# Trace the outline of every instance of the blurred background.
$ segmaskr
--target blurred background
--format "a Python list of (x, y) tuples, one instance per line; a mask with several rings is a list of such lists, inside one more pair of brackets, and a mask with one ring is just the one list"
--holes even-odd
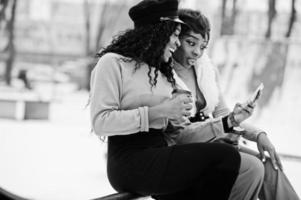
[[(90, 73), (97, 61), (94, 54), (110, 42), (113, 36), (126, 29), (131, 28), (132, 24), (127, 14), (129, 8), (140, 0), (0, 0), (0, 188), (27, 199), (80, 199), (92, 199), (114, 192), (107, 179), (105, 159), (106, 143), (102, 142), (91, 132), (88, 103)], [(300, 146), (301, 136), (301, 59), (300, 55), (301, 49), (301, 2), (296, 0), (180, 0), (180, 7), (199, 9), (209, 18), (212, 26), (212, 36), (207, 50), (214, 64), (219, 68), (222, 88), (231, 109), (236, 102), (244, 102), (254, 89), (262, 82), (265, 87), (254, 114), (249, 120), (265, 130), (281, 155), (286, 173), (300, 197), (301, 194), (301, 150)], [(252, 148), (257, 148), (253, 143), (245, 142)]]

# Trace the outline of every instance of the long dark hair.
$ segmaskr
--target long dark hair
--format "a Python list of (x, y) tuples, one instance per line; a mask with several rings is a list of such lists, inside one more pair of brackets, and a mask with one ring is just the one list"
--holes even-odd
[[(163, 21), (158, 23), (144, 26), (137, 27), (133, 29), (126, 30), (115, 37), (111, 43), (111, 44), (101, 50), (97, 55), (99, 58), (105, 54), (110, 52), (119, 54), (125, 57), (122, 61), (127, 62), (135, 61), (135, 71), (144, 63), (148, 64), (149, 70), (148, 72), (149, 82), (152, 87), (156, 86), (158, 74), (158, 70), (165, 75), (168, 81), (174, 86), (175, 82), (172, 71), (172, 65), (171, 58), (169, 62), (165, 63), (162, 61), (162, 57), (165, 48), (170, 39), (170, 36), (176, 31), (177, 23), (170, 21)], [(151, 68), (155, 68), (155, 77), (152, 77)]]

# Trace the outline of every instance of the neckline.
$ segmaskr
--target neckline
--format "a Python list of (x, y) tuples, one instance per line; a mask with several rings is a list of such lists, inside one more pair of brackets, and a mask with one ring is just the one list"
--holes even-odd
[(181, 71), (188, 71), (194, 68), (194, 66), (193, 65), (189, 67), (188, 68), (183, 65), (174, 59), (174, 69), (176, 70), (177, 69)]
[(205, 109), (207, 105), (207, 102), (203, 93), (201, 90), (201, 89), (198, 84), (197, 77), (197, 73), (196, 68), (193, 64), (189, 69), (186, 68), (181, 64), (175, 60), (174, 59), (175, 64), (174, 65), (174, 69), (179, 77), (183, 82), (186, 86), (187, 87), (186, 83), (184, 81), (182, 75), (181, 77), (181, 72), (183, 72), (183, 71), (187, 73), (188, 72), (191, 70), (193, 70), (193, 75), (196, 82), (196, 86), (195, 97), (196, 102), (201, 103), (203, 99), (203, 104), (201, 104), (203, 106), (200, 106), (200, 104), (198, 106), (199, 111)]

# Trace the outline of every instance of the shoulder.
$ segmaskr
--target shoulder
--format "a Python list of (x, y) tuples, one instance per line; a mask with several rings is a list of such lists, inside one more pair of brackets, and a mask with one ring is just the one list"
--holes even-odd
[(114, 53), (106, 53), (98, 59), (97, 63), (94, 68), (92, 72), (93, 74), (97, 74), (120, 73), (120, 61), (119, 61), (122, 56), (118, 54)]
[(135, 62), (130, 58), (116, 53), (110, 53), (112, 52), (104, 54), (102, 57), (100, 57), (96, 65), (93, 70), (93, 74), (101, 74), (101, 76), (107, 76), (103, 74), (111, 74), (115, 76), (119, 76), (122, 77), (124, 73), (129, 73), (133, 71), (135, 66)]
[(121, 55), (121, 54), (109, 52), (109, 53), (104, 54), (100, 59), (99, 57), (98, 63), (103, 63), (108, 64), (108, 63), (112, 64), (123, 65), (131, 65), (135, 64), (135, 62), (132, 58)]
[(112, 68), (120, 66), (121, 62), (123, 62), (123, 60), (127, 57), (125, 57), (121, 55), (116, 53), (110, 53), (112, 52), (104, 54), (102, 57), (100, 57), (96, 65), (96, 68)]
[(100, 59), (99, 57), (99, 61), (116, 61), (122, 58), (126, 58), (125, 57), (119, 54), (115, 53), (112, 53), (111, 52), (104, 54)]

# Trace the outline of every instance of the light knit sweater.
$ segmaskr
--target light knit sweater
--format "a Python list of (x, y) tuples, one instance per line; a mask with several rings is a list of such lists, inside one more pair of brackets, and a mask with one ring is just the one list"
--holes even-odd
[[(149, 82), (149, 78), (147, 74), (149, 70), (148, 66), (144, 64), (134, 72), (135, 66), (135, 62), (125, 62), (120, 59), (125, 57), (114, 53), (107, 53), (100, 58), (96, 66), (93, 70), (91, 76), (90, 111), (92, 126), (95, 133), (100, 136), (123, 135), (136, 133), (149, 130), (149, 128), (164, 129), (167, 124), (167, 119), (163, 118), (149, 122), (148, 115), (148, 108), (157, 104), (171, 97), (172, 87), (165, 77), (159, 71), (156, 86), (152, 88)], [(152, 71), (153, 76), (154, 78), (154, 71)]]

